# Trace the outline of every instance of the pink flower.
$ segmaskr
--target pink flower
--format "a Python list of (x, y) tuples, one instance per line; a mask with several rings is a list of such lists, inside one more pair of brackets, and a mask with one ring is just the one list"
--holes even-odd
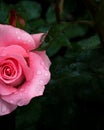
[(19, 106), (27, 105), (30, 101), (34, 97), (42, 95), (46, 84), (47, 84), (50, 78), (50, 71), (49, 73), (50, 61), (46, 55), (46, 51), (31, 51), (38, 47), (41, 43), (40, 41), (41, 37), (43, 34), (42, 33), (36, 34), (31, 35), (26, 32), (22, 30), (9, 25), (1, 25), (0, 23), (0, 116), (8, 114), (14, 110)]

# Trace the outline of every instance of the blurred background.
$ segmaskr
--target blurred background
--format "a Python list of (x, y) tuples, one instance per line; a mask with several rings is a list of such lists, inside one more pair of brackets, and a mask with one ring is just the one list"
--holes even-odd
[(47, 35), (43, 44), (39, 49), (42, 50), (46, 49), (49, 57), (52, 63), (50, 70), (51, 72), (51, 80), (46, 86), (43, 96), (37, 97), (33, 99), (27, 106), (20, 107), (16, 110), (15, 125), (16, 125), (15, 129), (18, 130), (74, 130), (78, 129), (83, 130), (104, 130), (104, 1), (102, 0), (14, 0), (16, 1), (8, 0), (0, 0), (0, 23), (5, 24), (14, 24), (13, 21), (16, 15), (15, 27), (16, 26), (23, 29), (31, 34), (35, 33), (39, 33), (43, 32), (48, 34)]

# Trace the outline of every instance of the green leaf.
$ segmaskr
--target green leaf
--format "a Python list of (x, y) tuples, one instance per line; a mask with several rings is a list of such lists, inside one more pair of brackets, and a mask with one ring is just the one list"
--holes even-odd
[(1, 2), (0, 3), (0, 23), (7, 23), (7, 20), (9, 16), (9, 8), (5, 3)]
[(55, 11), (53, 6), (51, 5), (48, 10), (46, 14), (46, 19), (48, 23), (55, 23), (56, 21)]
[(87, 27), (86, 26), (82, 26), (78, 24), (70, 23), (69, 24), (64, 33), (65, 33), (66, 36), (70, 39), (71, 38), (75, 38), (76, 37), (85, 35), (87, 31)]
[[(46, 32), (47, 29), (48, 30), (48, 28), (45, 23), (44, 20), (40, 19), (33, 19), (28, 21), (27, 22), (25, 28), (26, 31), (32, 34), (40, 32), (39, 33), (41, 32)], [(41, 29), (46, 27), (47, 28), (45, 31), (44, 30)], [(31, 25), (32, 25), (32, 26), (31, 27)]]
[(41, 7), (40, 6), (37, 2), (29, 1), (23, 0), (25, 1), (21, 1), (17, 3), (16, 8), (20, 14), (24, 17), (25, 17), (26, 20), (30, 20), (36, 18), (38, 18), (40, 15)]
[(43, 37), (42, 41), (43, 41), (40, 47), (35, 50), (40, 50), (40, 51), (48, 49), (50, 47), (51, 47), (50, 51), (52, 49), (53, 52), (52, 53), (50, 52), (49, 51), (50, 55), (51, 56), (57, 52), (62, 46), (70, 46), (70, 43), (66, 36), (62, 33), (62, 32), (67, 25), (66, 23), (62, 23), (60, 24), (53, 24), (50, 28), (48, 32), (47, 34), (46, 32), (46, 36)]
[(63, 47), (71, 47), (71, 43), (69, 41), (65, 36), (64, 34), (61, 34), (57, 36), (56, 39), (53, 40), (51, 44), (47, 50), (47, 52), (49, 56), (53, 56), (55, 54)]
[(83, 49), (93, 49), (97, 47), (98, 47), (99, 43), (100, 45), (100, 40), (98, 36), (99, 35), (94, 35), (96, 36), (91, 36), (90, 38), (79, 41), (78, 43), (81, 47)]

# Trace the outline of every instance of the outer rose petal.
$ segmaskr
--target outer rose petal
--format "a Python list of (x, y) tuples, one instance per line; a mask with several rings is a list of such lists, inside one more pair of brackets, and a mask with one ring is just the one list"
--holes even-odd
[(15, 110), (17, 106), (12, 104), (10, 104), (1, 99), (0, 100), (0, 116), (2, 116), (10, 113), (14, 110)]
[(48, 80), (49, 81), (50, 78), (49, 65), (48, 68), (44, 65), (43, 66), (43, 61), (41, 57), (38, 55), (34, 53), (30, 52), (30, 67), (34, 74), (33, 75), (32, 79), (29, 81), (23, 84), (17, 92), (13, 94), (6, 96), (1, 96), (1, 98), (9, 103), (10, 103), (11, 100), (13, 104), (20, 106), (28, 104), (32, 98), (43, 94), (44, 89), (44, 85), (47, 84)]
[(9, 57), (16, 59), (21, 66), (23, 71), (23, 73), (26, 79), (26, 81), (30, 80), (32, 76), (32, 72), (31, 68), (29, 68), (27, 63), (25, 59), (21, 56), (19, 55), (10, 55)]
[(13, 45), (5, 47), (0, 47), (0, 56), (8, 56), (8, 54), (11, 55), (19, 54), (20, 55), (25, 56), (23, 57), (28, 57), (28, 54), (25, 49), (20, 46), (16, 45)]
[(37, 34), (33, 34), (31, 35), (33, 38), (35, 42), (36, 46), (36, 48), (39, 47), (42, 42), (41, 43), (41, 39), (44, 34), (45, 33), (39, 33)]
[(47, 55), (46, 56), (46, 51), (36, 51), (37, 54), (41, 57), (43, 61), (42, 64), (46, 66), (48, 69), (50, 67), (51, 63)]
[(9, 25), (4, 25), (0, 24), (0, 47), (3, 47), (11, 45), (20, 45), (21, 46), (27, 50), (31, 50), (36, 48), (35, 42), (34, 41), (30, 34), (29, 34), (23, 30)]
[[(40, 54), (40, 56), (43, 60), (43, 64), (44, 64), (48, 67), (49, 67), (51, 63), (47, 55), (46, 56), (46, 51), (36, 51), (35, 54), (36, 52), (39, 56)], [(44, 34), (45, 33), (37, 33), (39, 34), (35, 34), (31, 35), (33, 38), (36, 44), (36, 48), (38, 48), (42, 42), (41, 43), (41, 39)]]

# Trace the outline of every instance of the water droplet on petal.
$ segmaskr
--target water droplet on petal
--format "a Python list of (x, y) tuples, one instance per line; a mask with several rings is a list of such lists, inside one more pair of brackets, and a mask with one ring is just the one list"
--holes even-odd
[(42, 65), (44, 65), (44, 62), (39, 63)]
[(16, 33), (17, 34), (18, 34), (17, 30)]
[(37, 71), (37, 74), (40, 75), (41, 73), (41, 71)]
[(31, 40), (28, 40), (28, 42), (31, 42)]
[(48, 70), (47, 66), (45, 66), (44, 62), (40, 62), (40, 64), (45, 68), (43, 69)]
[(42, 85), (43, 84), (43, 80), (39, 80), (39, 84)]
[(29, 92), (25, 91), (24, 94), (27, 94)]
[(22, 89), (21, 87), (20, 91), (24, 91), (23, 87)]
[(20, 99), (17, 103), (18, 106), (20, 106), (24, 105), (24, 102), (21, 100)]
[(45, 76), (48, 76), (48, 72), (45, 72)]
[(17, 90), (14, 94), (16, 95), (18, 93)]
[(10, 103), (13, 103), (15, 101), (11, 100), (10, 99)]
[(21, 39), (19, 35), (17, 38), (20, 39)]
[(23, 95), (21, 92), (20, 94), (21, 98)]
[(49, 70), (48, 69), (45, 65), (44, 68), (45, 70)]
[(5, 113), (7, 109), (6, 108), (4, 105), (1, 105), (1, 112), (4, 113)]

